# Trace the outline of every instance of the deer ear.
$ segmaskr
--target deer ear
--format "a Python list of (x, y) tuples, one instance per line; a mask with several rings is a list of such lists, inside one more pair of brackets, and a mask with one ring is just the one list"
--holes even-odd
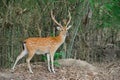
[(67, 30), (71, 28), (73, 26), (71, 25), (70, 24), (67, 28)]
[(57, 30), (61, 30), (61, 29), (58, 25)]

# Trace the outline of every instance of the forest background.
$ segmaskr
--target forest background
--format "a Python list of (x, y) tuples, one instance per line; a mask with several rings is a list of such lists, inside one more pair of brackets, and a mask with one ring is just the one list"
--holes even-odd
[[(55, 36), (59, 33), (56, 29), (56, 25), (52, 20), (50, 15), (50, 11), (53, 10), (55, 16), (58, 21), (62, 24), (65, 19), (67, 20), (68, 18), (68, 10), (70, 11), (72, 18), (70, 25), (72, 25), (72, 27), (69, 31), (69, 37), (68, 35), (65, 42), (57, 51), (55, 57), (55, 59), (66, 58), (71, 58), (84, 60), (90, 62), (98, 62), (109, 61), (120, 58), (120, 5), (120, 1), (118, 0), (1, 0), (0, 3), (0, 67), (11, 67), (13, 64), (16, 58), (21, 51), (22, 49), (22, 41), (27, 38), (30, 37), (40, 37)], [(31, 60), (34, 62), (45, 60), (45, 56), (33, 56), (35, 57)], [(21, 61), (23, 62), (26, 60), (24, 59)]]

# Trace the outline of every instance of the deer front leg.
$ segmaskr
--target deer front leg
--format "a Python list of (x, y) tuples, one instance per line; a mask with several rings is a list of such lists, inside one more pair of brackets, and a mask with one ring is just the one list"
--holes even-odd
[(47, 57), (48, 65), (48, 69), (51, 73), (50, 64), (50, 54), (48, 52)]
[(54, 55), (50, 55), (51, 57), (51, 68), (53, 73), (55, 73), (54, 66)]

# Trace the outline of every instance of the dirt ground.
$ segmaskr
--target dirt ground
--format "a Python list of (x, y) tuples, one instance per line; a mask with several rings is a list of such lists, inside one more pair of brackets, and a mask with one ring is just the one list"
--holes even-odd
[(115, 61), (108, 63), (98, 63), (90, 64), (84, 61), (71, 59), (63, 59), (58, 61), (61, 65), (62, 66), (56, 67), (55, 68), (56, 73), (54, 74), (55, 73), (50, 73), (47, 69), (47, 64), (48, 63), (44, 62), (31, 63), (32, 68), (34, 73), (32, 74), (30, 74), (28, 70), (27, 65), (28, 64), (24, 63), (17, 65), (15, 70), (14, 72), (10, 69), (0, 69), (0, 80), (120, 80), (120, 63), (117, 59), (117, 61)]

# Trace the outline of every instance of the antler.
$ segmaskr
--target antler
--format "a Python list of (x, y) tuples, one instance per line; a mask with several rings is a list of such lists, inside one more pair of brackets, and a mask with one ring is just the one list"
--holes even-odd
[(69, 15), (69, 19), (66, 25), (67, 26), (68, 26), (71, 20), (71, 15), (69, 11), (68, 10)]
[(53, 15), (53, 11), (51, 9), (51, 15), (52, 19), (55, 23), (61, 27), (62, 27), (62, 25), (56, 21), (55, 17)]

